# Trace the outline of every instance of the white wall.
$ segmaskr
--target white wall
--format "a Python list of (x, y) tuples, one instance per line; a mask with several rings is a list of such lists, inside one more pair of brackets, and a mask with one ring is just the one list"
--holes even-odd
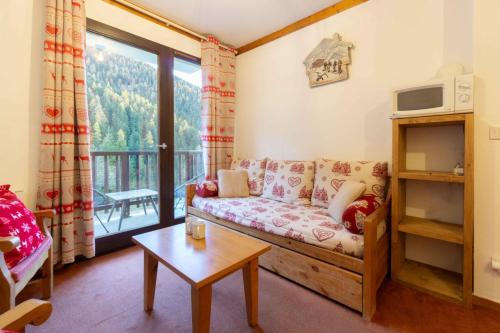
[(443, 0), (444, 27), (443, 58), (443, 63), (460, 63), (464, 64), (467, 72), (472, 72), (473, 64), (473, 26), (474, 16), (473, 14), (474, 0)]
[[(35, 204), (36, 198), (40, 123), (42, 78), (42, 69), (44, 26), (45, 19), (43, 1), (39, 0), (5, 0), (0, 11), (0, 39), (3, 45), (9, 45), (9, 52), (0, 52), (0, 64), (2, 64), (2, 79), (0, 83), (0, 184), (10, 183), (15, 191), (24, 191), (20, 195), (32, 209)], [(194, 40), (138, 17), (100, 0), (86, 0), (87, 17), (96, 20), (198, 57), (200, 53), (200, 43)]]
[(13, 189), (25, 191), (21, 195), (32, 207), (36, 197), (39, 132), (39, 124), (41, 105), (41, 88), (43, 24), (43, 1), (28, 1), (8, 0), (2, 3), (3, 8), (0, 12), (0, 39), (5, 48), (0, 54), (0, 59), (2, 78), (0, 82), (0, 184), (9, 183), (13, 185)]
[[(345, 159), (374, 159), (391, 160), (391, 90), (399, 86), (432, 77), (442, 64), (456, 62), (463, 63), (468, 72), (474, 71), (479, 77), (476, 118), (475, 257), (474, 294), (500, 302), (500, 275), (491, 270), (490, 259), (493, 254), (500, 256), (500, 208), (496, 208), (500, 199), (500, 177), (495, 174), (500, 162), (500, 142), (487, 141), (489, 125), (500, 126), (500, 64), (500, 44), (495, 42), (500, 26), (496, 13), (500, 13), (500, 0), (419, 0), (417, 5), (411, 0), (371, 0), (366, 3), (238, 56), (237, 61), (236, 155), (241, 156), (292, 159), (313, 159), (319, 157), (331, 157)], [(350, 78), (346, 81), (309, 89), (302, 61), (323, 38), (331, 36), (336, 31), (355, 46), (351, 53)], [(408, 163), (416, 168), (449, 169), (458, 161), (462, 161), (463, 145), (451, 147), (439, 138), (453, 137), (460, 142), (464, 135), (456, 126), (434, 131), (409, 133), (416, 143), (409, 146)], [(411, 215), (439, 218), (458, 224), (462, 219), (462, 188), (453, 184), (440, 185), (440, 190), (414, 183), (412, 193), (407, 199), (407, 209)], [(409, 257), (457, 271), (461, 270), (461, 256), (459, 247), (410, 238), (406, 253)], [(420, 147), (434, 145), (434, 150), (425, 151)], [(431, 190), (434, 200), (427, 200), (426, 195)]]
[(479, 0), (475, 3), (474, 36), (474, 70), (477, 77), (477, 93), (475, 101), (475, 223), (475, 260), (474, 264), (475, 272), (475, 294), (500, 302), (500, 273), (492, 271), (490, 263), (491, 256), (495, 255), (500, 258), (500, 141), (488, 141), (488, 126), (500, 127), (500, 43), (498, 43), (498, 34), (500, 30), (500, 21), (497, 16), (500, 11), (500, 0)]
[[(458, 15), (472, 15), (462, 8), (471, 6), (470, 0), (455, 0), (452, 7), (448, 5), (449, 0), (421, 0), (416, 7), (410, 0), (372, 0), (366, 3), (279, 39), (237, 57), (237, 83), (236, 153), (240, 155), (294, 159), (310, 159), (323, 156), (330, 157), (361, 159), (391, 159), (391, 90), (402, 85), (432, 78), (445, 59), (463, 62), (469, 70), (472, 66), (471, 32), (471, 19), (461, 26), (449, 18), (452, 10)], [(309, 89), (302, 61), (323, 38), (330, 37), (335, 32), (339, 32), (346, 41), (352, 42), (355, 46), (351, 53), (352, 63), (349, 67), (349, 80)], [(462, 35), (462, 39), (445, 37), (450, 35), (450, 25), (460, 28), (456, 33)], [(445, 6), (448, 12), (444, 15)]]

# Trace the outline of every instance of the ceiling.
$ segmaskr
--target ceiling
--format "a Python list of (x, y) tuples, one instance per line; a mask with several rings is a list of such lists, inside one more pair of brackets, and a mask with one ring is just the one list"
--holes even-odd
[(341, 0), (216, 0), (128, 0), (132, 3), (194, 31), (201, 34), (213, 34), (224, 43), (237, 48), (262, 37), (336, 3)]

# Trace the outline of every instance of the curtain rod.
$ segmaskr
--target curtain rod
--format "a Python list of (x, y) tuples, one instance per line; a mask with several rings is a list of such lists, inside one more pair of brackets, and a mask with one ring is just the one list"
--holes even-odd
[[(168, 27), (172, 27), (176, 29), (180, 30), (201, 40), (209, 41), (207, 37), (175, 23), (165, 18), (147, 10), (130, 2), (126, 0), (108, 0), (108, 1), (117, 3), (130, 9), (152, 18), (163, 23)], [(219, 43), (219, 46), (227, 50), (237, 53), (235, 49)]]

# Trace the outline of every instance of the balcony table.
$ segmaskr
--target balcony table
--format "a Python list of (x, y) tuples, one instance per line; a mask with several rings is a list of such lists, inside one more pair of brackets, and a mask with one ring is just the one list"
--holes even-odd
[(142, 203), (144, 209), (145, 215), (147, 215), (145, 203), (148, 198), (151, 202), (157, 216), (158, 215), (158, 211), (155, 203), (152, 196), (157, 196), (159, 192), (149, 189), (139, 189), (135, 190), (124, 191), (118, 192), (106, 193), (105, 196), (112, 200), (113, 204), (107, 220), (108, 224), (114, 211), (118, 203), (121, 203), (121, 210), (118, 231), (122, 230), (121, 229), (122, 221), (123, 221), (126, 202), (132, 200), (139, 199)]

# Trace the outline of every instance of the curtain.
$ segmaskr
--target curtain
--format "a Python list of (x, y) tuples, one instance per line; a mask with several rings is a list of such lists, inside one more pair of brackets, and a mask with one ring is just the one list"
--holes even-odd
[(46, 0), (46, 19), (44, 49), (44, 65), (43, 108), (41, 122), (41, 139), (37, 209), (56, 209), (57, 215), (50, 227), (54, 242), (53, 248), (55, 262), (72, 263), (77, 255), (92, 257), (95, 253), (93, 225), (92, 190), (89, 147), (90, 141), (89, 123), (86, 96), (85, 69), (85, 54), (86, 18), (83, 0)]
[(235, 103), (235, 53), (231, 50), (223, 49), (219, 47), (219, 42), (215, 37), (210, 36), (207, 41), (202, 41), (201, 48), (202, 90), (202, 141), (204, 168), (206, 179), (215, 179), (217, 174), (217, 170), (229, 168), (233, 154), (233, 150)]

